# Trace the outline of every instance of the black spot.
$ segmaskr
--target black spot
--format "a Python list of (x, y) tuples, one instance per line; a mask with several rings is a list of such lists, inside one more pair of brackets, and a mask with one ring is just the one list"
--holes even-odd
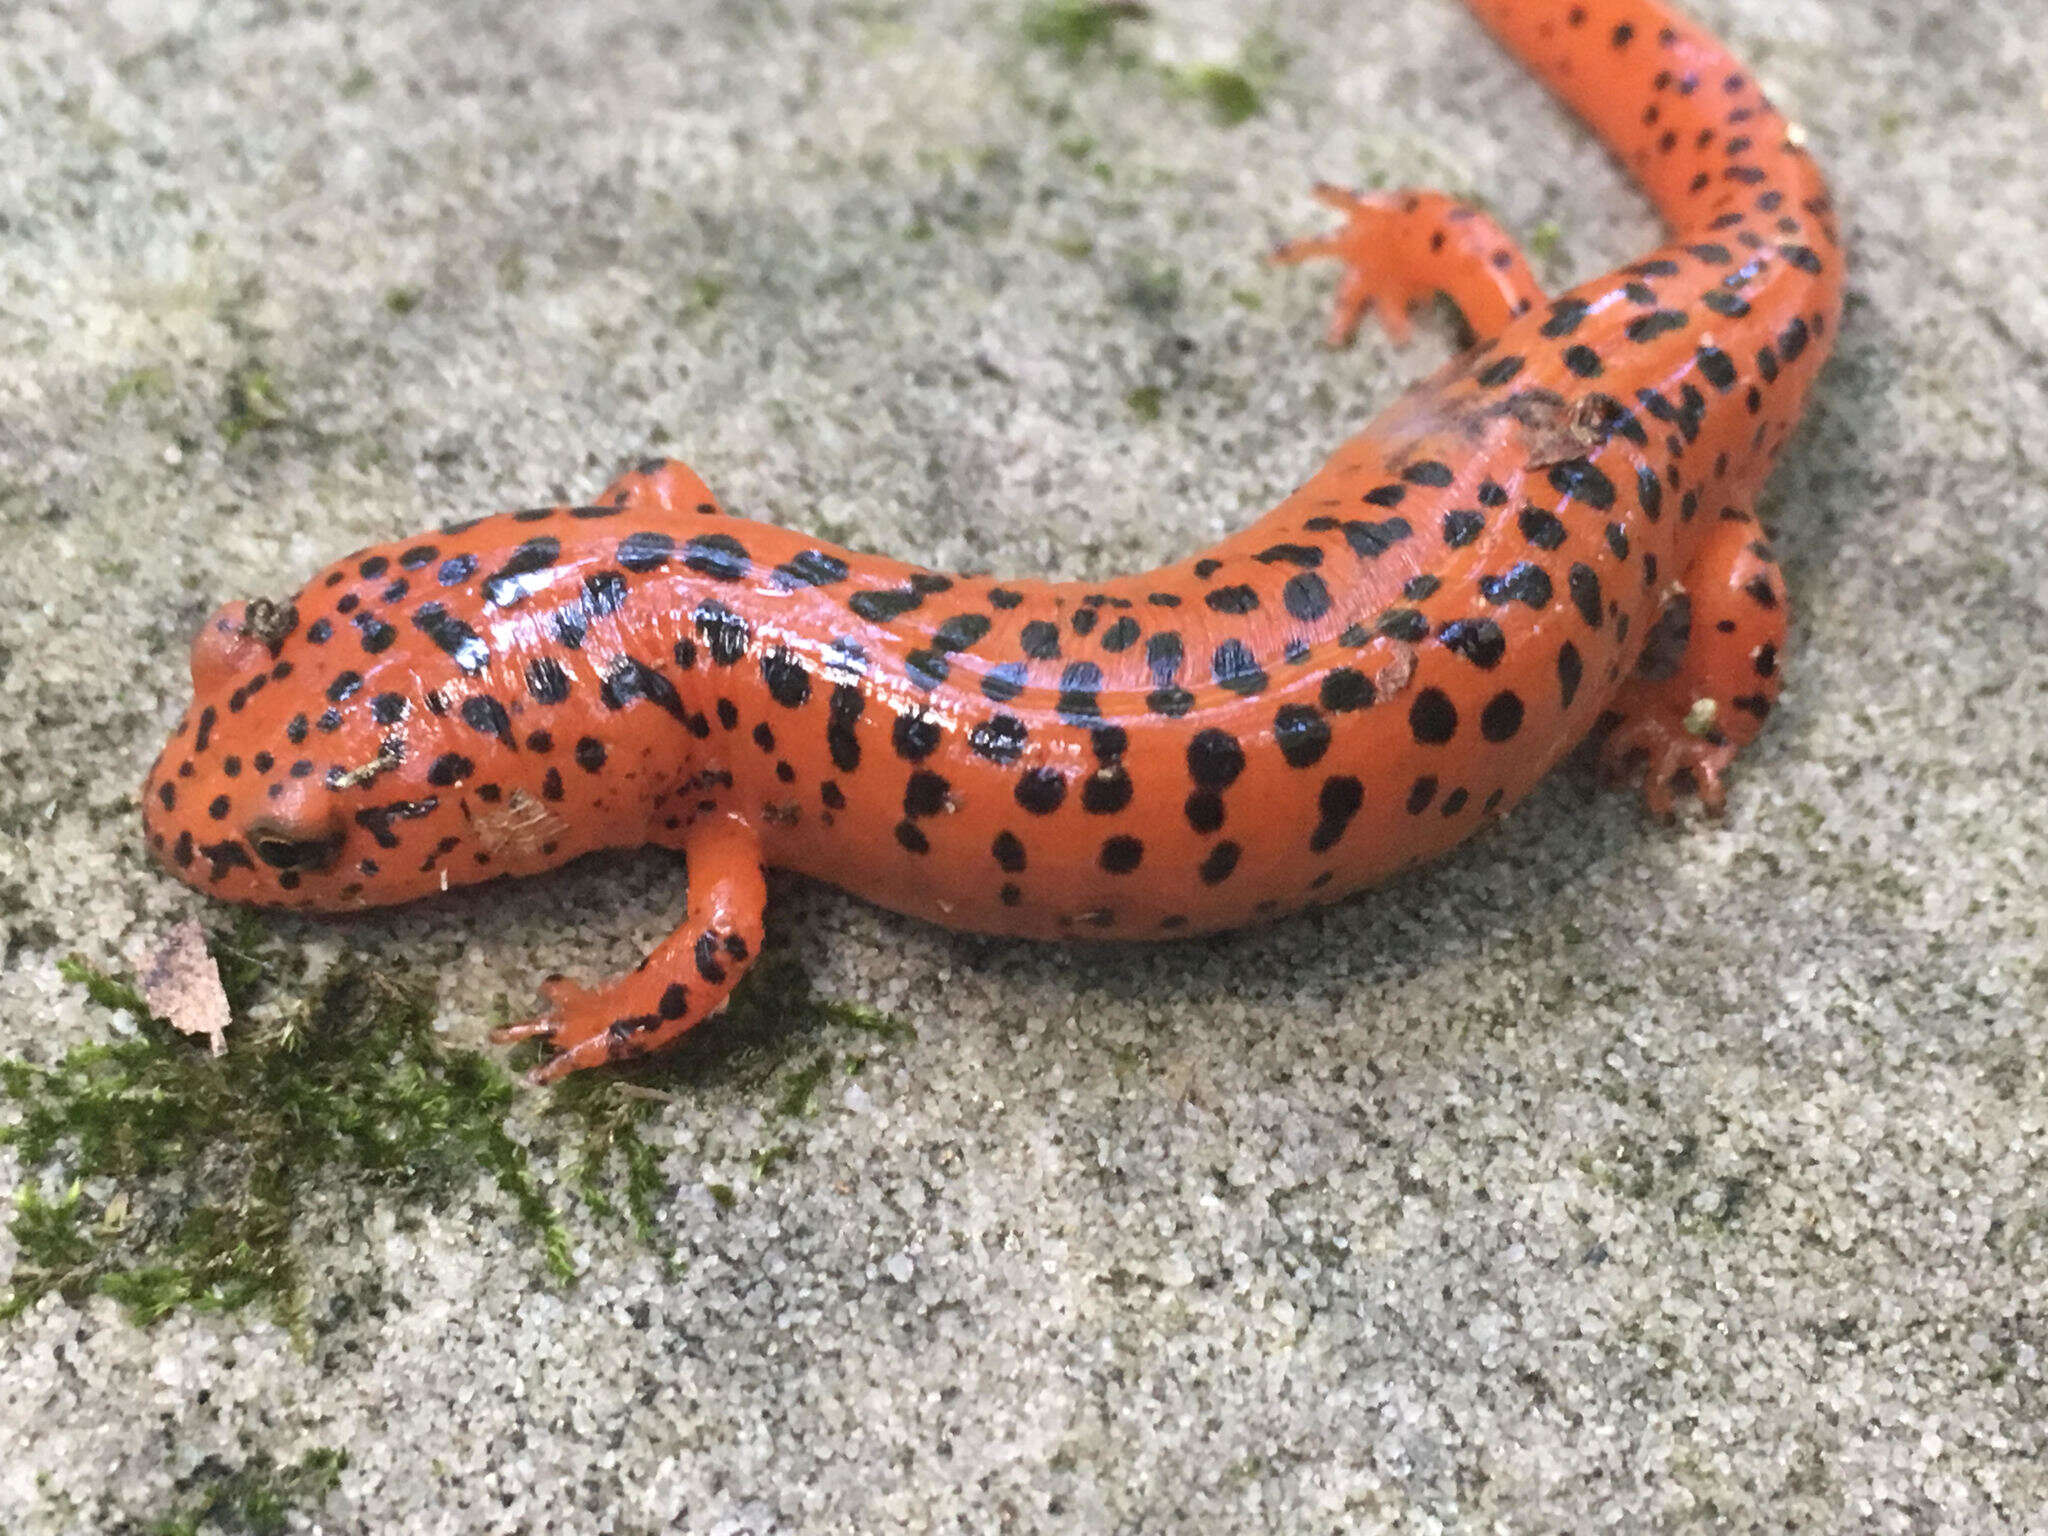
[(402, 568), (409, 571), (417, 571), (438, 558), (439, 552), (436, 546), (429, 544), (408, 547), (399, 557), (399, 563)]
[(1277, 711), (1275, 719), (1275, 739), (1286, 762), (1294, 768), (1305, 769), (1319, 762), (1328, 751), (1332, 737), (1331, 727), (1316, 709), (1302, 705), (1285, 705)]
[(745, 576), (751, 565), (750, 553), (737, 538), (723, 532), (693, 536), (685, 546), (685, 566), (694, 572), (717, 580), (734, 581)]
[(1555, 550), (1567, 540), (1567, 530), (1564, 524), (1553, 512), (1530, 505), (1519, 514), (1518, 525), (1525, 539), (1534, 546), (1546, 550)]
[(1616, 489), (1606, 474), (1586, 459), (1575, 459), (1551, 467), (1548, 474), (1551, 485), (1561, 494), (1582, 502), (1600, 511), (1611, 510), (1616, 498)]
[(1056, 706), (1059, 713), (1068, 723), (1085, 725), (1101, 716), (1097, 693), (1103, 681), (1101, 669), (1092, 662), (1076, 662), (1068, 665), (1062, 674), (1061, 689)]
[(619, 710), (640, 699), (653, 703), (679, 721), (687, 721), (688, 715), (672, 683), (656, 669), (633, 658), (621, 656), (610, 662), (600, 689), (600, 699), (608, 709)]
[(996, 703), (1004, 703), (1014, 699), (1023, 691), (1028, 670), (1022, 662), (1005, 662), (992, 667), (982, 681), (981, 690), (985, 697)]
[(1516, 377), (1525, 365), (1524, 357), (1511, 355), (1496, 360), (1488, 365), (1476, 375), (1476, 382), (1483, 387), (1498, 387), (1506, 384)]
[(1035, 660), (1048, 660), (1057, 659), (1060, 653), (1060, 636), (1056, 625), (1044, 620), (1031, 620), (1024, 625), (1019, 634), (1019, 645), (1026, 656)]
[(1407, 812), (1411, 815), (1419, 815), (1432, 804), (1440, 783), (1436, 777), (1426, 775), (1418, 778), (1412, 785), (1406, 805)]
[(460, 783), (474, 771), (474, 763), (470, 758), (458, 753), (445, 753), (436, 758), (429, 768), (427, 778), (429, 783), (437, 787), (449, 787)]
[(1294, 565), (1306, 569), (1319, 567), (1323, 558), (1323, 551), (1317, 546), (1286, 543), (1269, 546), (1255, 557), (1261, 563), (1272, 564), (1281, 563)]
[(1575, 344), (1564, 352), (1563, 360), (1567, 369), (1577, 376), (1583, 378), (1596, 378), (1603, 374), (1604, 366), (1598, 353), (1584, 344)]
[(1584, 563), (1575, 563), (1568, 574), (1568, 590), (1572, 601), (1582, 618), (1589, 627), (1600, 628), (1603, 618), (1601, 585), (1597, 573)]
[(1025, 599), (1025, 594), (1009, 589), (998, 587), (991, 588), (987, 595), (990, 605), (1000, 611), (1009, 611), (1021, 606)]
[(1215, 612), (1230, 615), (1241, 615), (1255, 611), (1260, 607), (1260, 600), (1254, 589), (1247, 585), (1240, 584), (1213, 589), (1205, 595), (1204, 602)]
[(1283, 587), (1283, 603), (1290, 615), (1303, 622), (1311, 622), (1322, 618), (1329, 612), (1331, 604), (1329, 592), (1322, 578), (1311, 571), (1303, 571), (1290, 578)]
[(1488, 742), (1503, 743), (1513, 738), (1521, 728), (1525, 714), (1523, 702), (1514, 691), (1504, 690), (1493, 697), (1483, 708), (1480, 719), (1481, 734)]
[(1216, 646), (1211, 659), (1212, 677), (1217, 684), (1241, 696), (1249, 697), (1263, 690), (1268, 685), (1268, 678), (1250, 649), (1241, 640), (1229, 639)]
[(848, 607), (858, 616), (872, 623), (886, 623), (920, 606), (924, 595), (914, 590), (896, 589), (858, 591), (847, 600)]
[(975, 727), (969, 735), (970, 746), (978, 755), (1001, 764), (1013, 763), (1021, 754), (1028, 740), (1028, 732), (1023, 722), (1010, 714), (995, 715)]
[(1361, 780), (1350, 776), (1333, 776), (1324, 782), (1318, 801), (1319, 821), (1311, 837), (1311, 850), (1317, 853), (1327, 852), (1342, 836), (1363, 805), (1364, 795)]
[(1442, 536), (1445, 544), (1453, 548), (1463, 547), (1477, 538), (1484, 528), (1485, 520), (1480, 512), (1468, 510), (1460, 510), (1445, 514), (1442, 523)]
[(662, 568), (674, 552), (674, 540), (668, 534), (657, 531), (640, 531), (629, 535), (618, 544), (616, 557), (620, 566), (635, 573), (645, 573)]
[(911, 820), (900, 821), (895, 830), (895, 837), (899, 844), (908, 851), (917, 854), (927, 854), (930, 850), (929, 839)]
[(1703, 346), (1698, 350), (1697, 359), (1701, 372), (1716, 389), (1722, 392), (1730, 390), (1737, 381), (1737, 371), (1733, 362), (1726, 353), (1712, 346)]
[(861, 759), (861, 747), (854, 726), (866, 709), (866, 698), (860, 689), (850, 684), (836, 685), (831, 696), (826, 734), (828, 749), (835, 766), (843, 772), (852, 773), (858, 769)]
[(375, 655), (387, 649), (397, 638), (397, 630), (373, 614), (357, 614), (355, 621), (360, 633), (360, 644), (365, 653)]
[(896, 716), (892, 729), (892, 744), (898, 756), (909, 762), (920, 762), (929, 757), (937, 748), (942, 737), (942, 729), (937, 721), (926, 715), (915, 713), (904, 713)]
[(1215, 790), (1226, 789), (1237, 780), (1247, 763), (1244, 751), (1235, 737), (1220, 729), (1207, 729), (1197, 734), (1185, 750), (1188, 772), (1196, 784)]
[(1324, 675), (1320, 690), (1320, 703), (1325, 710), (1337, 713), (1349, 712), (1368, 707), (1374, 703), (1376, 695), (1372, 681), (1359, 671), (1347, 668), (1337, 668)]
[(437, 579), (442, 586), (454, 586), (465, 582), (474, 574), (478, 563), (474, 554), (464, 553), (449, 558), (441, 564), (437, 572)]
[(688, 990), (682, 983), (671, 983), (665, 989), (658, 1003), (657, 1012), (661, 1020), (672, 1021), (684, 1016), (688, 1009)]
[(1198, 873), (1204, 884), (1217, 885), (1230, 877), (1238, 866), (1242, 851), (1238, 843), (1225, 841), (1216, 845), (1200, 866)]
[(1378, 558), (1395, 545), (1411, 536), (1413, 527), (1403, 518), (1391, 518), (1382, 522), (1348, 521), (1343, 524), (1344, 536), (1351, 549), (1362, 558)]
[(1583, 663), (1579, 652), (1571, 642), (1567, 641), (1562, 645), (1557, 658), (1557, 670), (1562, 708), (1570, 709), (1583, 678)]
[(1100, 868), (1111, 874), (1127, 874), (1137, 870), (1142, 860), (1144, 851), (1142, 842), (1134, 836), (1120, 835), (1106, 840), (1102, 846), (1099, 857)]
[(479, 635), (463, 621), (450, 613), (437, 601), (421, 605), (413, 614), (412, 624), (440, 649), (454, 659), (463, 672), (474, 675), (489, 663), (489, 649)]
[(950, 663), (943, 652), (929, 648), (918, 648), (907, 653), (904, 659), (906, 672), (915, 685), (928, 691), (938, 687), (946, 681), (950, 673)]
[(339, 673), (332, 681), (326, 691), (326, 696), (331, 702), (338, 703), (345, 701), (361, 688), (363, 680), (360, 674), (351, 670)]
[(728, 666), (736, 664), (745, 653), (751, 637), (748, 624), (742, 617), (716, 600), (700, 603), (693, 616), (693, 621), (713, 661), (719, 665)]
[(1081, 797), (1083, 809), (1089, 813), (1102, 815), (1117, 814), (1128, 806), (1133, 796), (1133, 784), (1126, 771), (1118, 764), (1098, 769), (1083, 780)]
[(1453, 483), (1454, 475), (1449, 466), (1439, 461), (1423, 460), (1412, 464), (1402, 471), (1402, 478), (1412, 484), (1437, 488), (1447, 487)]
[(946, 810), (950, 794), (950, 784), (944, 777), (920, 768), (912, 773), (906, 786), (903, 803), (905, 814), (911, 817), (926, 817), (938, 815)]
[(1195, 702), (1194, 696), (1186, 690), (1178, 687), (1169, 686), (1152, 690), (1147, 696), (1146, 705), (1149, 712), (1168, 718), (1180, 718), (1191, 710)]
[(600, 771), (605, 765), (607, 753), (604, 743), (596, 738), (585, 736), (578, 741), (574, 750), (574, 757), (579, 766), (592, 773)]
[(774, 570), (775, 584), (783, 590), (834, 583), (846, 578), (850, 570), (845, 561), (817, 549), (810, 549), (801, 552)]
[(1553, 597), (1553, 585), (1547, 572), (1539, 565), (1529, 562), (1519, 562), (1503, 574), (1482, 576), (1479, 581), (1479, 591), (1486, 601), (1497, 604), (1518, 602), (1535, 609), (1546, 607)]
[(1804, 318), (1795, 318), (1785, 328), (1778, 339), (1778, 351), (1784, 363), (1789, 364), (1796, 361), (1801, 356), (1811, 340), (1811, 332)]
[(542, 574), (551, 569), (560, 554), (559, 540), (544, 536), (525, 541), (514, 550), (501, 568), (483, 582), (482, 591), (486, 601), (493, 606), (504, 607), (515, 605), (533, 592), (548, 585)]
[(1497, 622), (1483, 617), (1456, 620), (1444, 626), (1438, 635), (1444, 645), (1481, 669), (1491, 669), (1499, 664), (1505, 654), (1506, 644), (1505, 637)]
[(529, 662), (525, 670), (525, 683), (530, 694), (538, 702), (550, 705), (562, 703), (570, 694), (570, 678), (562, 665), (552, 657), (539, 657)]
[(787, 708), (799, 708), (809, 700), (811, 689), (810, 675), (796, 655), (785, 648), (778, 647), (764, 654), (761, 664), (762, 676), (771, 697), (779, 704)]
[(1093, 607), (1084, 606), (1074, 611), (1069, 618), (1070, 627), (1077, 636), (1085, 636), (1092, 632), (1099, 617), (1099, 611)]
[(1225, 820), (1225, 806), (1221, 795), (1213, 790), (1198, 789), (1189, 793), (1184, 806), (1184, 814), (1192, 829), (1199, 834), (1207, 835), (1221, 829)]
[(1428, 620), (1419, 610), (1408, 608), (1392, 608), (1382, 614), (1375, 624), (1376, 631), (1383, 636), (1411, 643), (1418, 642), (1427, 637), (1429, 630)]
[(984, 615), (976, 613), (961, 613), (943, 621), (933, 633), (932, 644), (935, 649), (950, 652), (966, 649), (985, 637), (991, 627), (991, 621)]
[(1541, 334), (1552, 339), (1558, 339), (1573, 334), (1579, 327), (1590, 312), (1590, 306), (1586, 301), (1576, 298), (1564, 298), (1553, 302), (1550, 315), (1541, 330)]
[(1423, 690), (1412, 703), (1409, 716), (1411, 730), (1416, 741), (1426, 745), (1441, 745), (1450, 741), (1455, 734), (1458, 722), (1457, 710), (1451, 700), (1442, 690), (1431, 687)]
[(1141, 630), (1137, 621), (1127, 615), (1119, 618), (1102, 636), (1100, 643), (1105, 651), (1114, 654), (1127, 650), (1139, 637)]
[(1022, 841), (1011, 832), (1006, 830), (997, 834), (991, 845), (991, 853), (1001, 869), (1008, 873), (1022, 873), (1027, 866), (1027, 851)]
[(1441, 808), (1441, 814), (1446, 817), (1451, 817), (1460, 813), (1469, 801), (1470, 797), (1469, 791), (1461, 787), (1453, 790), (1445, 799)]
[(1015, 791), (1015, 800), (1020, 807), (1034, 815), (1047, 815), (1057, 810), (1064, 802), (1067, 791), (1067, 782), (1061, 774), (1050, 768), (1039, 767), (1029, 770), (1020, 776)]
[(1625, 327), (1625, 334), (1632, 343), (1644, 344), (1671, 332), (1684, 329), (1689, 322), (1687, 315), (1679, 311), (1660, 309), (1632, 318)]

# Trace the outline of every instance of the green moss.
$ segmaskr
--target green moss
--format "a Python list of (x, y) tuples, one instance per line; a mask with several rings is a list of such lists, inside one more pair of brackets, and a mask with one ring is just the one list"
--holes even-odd
[(211, 1457), (181, 1481), (179, 1501), (171, 1511), (129, 1528), (145, 1536), (196, 1536), (207, 1530), (279, 1536), (289, 1529), (293, 1511), (318, 1508), (335, 1489), (348, 1460), (344, 1451), (323, 1448), (313, 1450), (289, 1466), (279, 1466), (270, 1454), (259, 1452), (241, 1467), (231, 1467)]
[(711, 313), (721, 304), (728, 291), (728, 285), (723, 279), (701, 274), (690, 279), (686, 285), (683, 315), (686, 320)]
[(411, 286), (401, 286), (388, 289), (383, 297), (384, 308), (393, 315), (402, 317), (411, 313), (417, 308), (423, 296), (419, 288)]
[[(439, 1049), (433, 1037), (431, 994), (348, 957), (293, 996), (277, 980), (286, 968), (263, 945), (248, 920), (213, 942), (234, 1021), (228, 1050), (218, 1058), (153, 1017), (133, 987), (73, 959), (60, 969), (99, 1003), (132, 1015), (141, 1027), (129, 1038), (77, 1047), (50, 1066), (0, 1059), (0, 1101), (17, 1111), (0, 1140), (17, 1148), (25, 1170), (11, 1229), (20, 1248), (0, 1317), (15, 1315), (52, 1291), (75, 1303), (93, 1294), (110, 1296), (140, 1325), (182, 1307), (222, 1312), (260, 1303), (289, 1326), (303, 1316), (306, 1277), (293, 1229), (315, 1190), (370, 1188), (386, 1199), (435, 1200), (486, 1175), (512, 1200), (556, 1275), (569, 1277), (568, 1238), (502, 1123), (515, 1089), (493, 1061), (478, 1052)], [(250, 1010), (272, 1002), (262, 1022)]]
[(808, 1110), (815, 1091), (830, 1074), (832, 1067), (831, 1056), (822, 1053), (787, 1077), (782, 1094), (776, 1105), (777, 1113), (787, 1117), (803, 1116)]
[(1263, 108), (1259, 91), (1247, 77), (1238, 70), (1215, 66), (1204, 66), (1188, 71), (1184, 77), (1186, 86), (1206, 103), (1215, 120), (1224, 127), (1237, 126), (1257, 115)]
[(375, 87), (376, 77), (373, 71), (365, 65), (357, 64), (342, 81), (340, 85), (340, 94), (343, 99), (356, 99), (369, 93)]
[(112, 409), (130, 400), (162, 395), (168, 392), (170, 385), (170, 375), (166, 369), (156, 366), (145, 366), (126, 373), (108, 388), (105, 397), (106, 406)]
[(1157, 386), (1148, 385), (1132, 389), (1125, 398), (1127, 405), (1140, 420), (1147, 423), (1156, 422), (1162, 414), (1166, 391)]
[(1132, 0), (1046, 0), (1029, 8), (1024, 17), (1024, 35), (1031, 44), (1058, 52), (1068, 64), (1078, 64), (1098, 49), (1108, 49), (1114, 42), (1117, 28), (1126, 23), (1150, 18), (1149, 8)]
[(231, 447), (253, 433), (272, 430), (285, 424), (288, 419), (288, 409), (269, 372), (259, 364), (250, 361), (230, 373), (225, 390), (225, 411), (220, 424), (221, 436)]
[[(0, 1310), (10, 1317), (53, 1292), (76, 1304), (92, 1294), (112, 1297), (141, 1325), (181, 1308), (222, 1312), (260, 1304), (289, 1327), (305, 1317), (308, 1283), (295, 1226), (316, 1193), (406, 1205), (443, 1201), (488, 1180), (511, 1200), (549, 1271), (565, 1282), (575, 1275), (565, 1221), (542, 1193), (532, 1163), (546, 1163), (593, 1217), (625, 1224), (643, 1244), (658, 1245), (658, 1212), (671, 1193), (651, 1131), (665, 1107), (718, 1074), (759, 1082), (783, 1117), (802, 1117), (836, 1060), (829, 1048), (785, 1074), (789, 1040), (845, 1030), (893, 1041), (915, 1037), (910, 1027), (872, 1010), (819, 997), (796, 960), (771, 952), (738, 986), (724, 1016), (674, 1050), (629, 1069), (579, 1073), (525, 1103), (541, 1119), (532, 1154), (505, 1130), (520, 1095), (494, 1055), (439, 1045), (430, 991), (349, 955), (309, 982), (302, 962), (270, 941), (260, 919), (247, 913), (208, 940), (230, 1002), (228, 1050), (219, 1058), (154, 1017), (134, 985), (72, 958), (59, 971), (98, 1004), (133, 1017), (137, 1033), (110, 1043), (79, 1046), (50, 1066), (0, 1058), (0, 1102), (14, 1111), (0, 1138), (18, 1149), (25, 1174), (10, 1227), (19, 1251)], [(795, 1158), (798, 1147), (780, 1143), (753, 1159), (759, 1175)], [(513, 1066), (538, 1059), (531, 1044), (511, 1056)]]

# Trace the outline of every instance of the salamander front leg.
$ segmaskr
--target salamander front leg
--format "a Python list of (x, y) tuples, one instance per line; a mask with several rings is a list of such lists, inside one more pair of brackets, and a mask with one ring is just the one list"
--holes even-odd
[(1491, 336), (1545, 299), (1524, 255), (1486, 213), (1437, 192), (1405, 192), (1365, 196), (1324, 184), (1314, 190), (1318, 200), (1346, 215), (1346, 226), (1330, 236), (1290, 242), (1273, 251), (1270, 259), (1281, 265), (1331, 257), (1347, 267), (1325, 340), (1333, 347), (1349, 344), (1368, 310), (1375, 311), (1396, 345), (1405, 345), (1412, 333), (1409, 310), (1443, 292), (1457, 304), (1477, 338)]
[(1609, 713), (1620, 718), (1602, 746), (1602, 765), (1612, 779), (1625, 779), (1642, 766), (1644, 803), (1659, 818), (1673, 815), (1676, 789), (1688, 778), (1707, 811), (1719, 814), (1725, 805), (1724, 772), (1740, 750), (1756, 737), (1783, 687), (1780, 660), (1787, 633), (1786, 591), (1782, 573), (1756, 523), (1744, 513), (1725, 513), (1667, 601), (1663, 617), (1645, 648), (1636, 676), (1617, 692)]
[(694, 823), (685, 836), (689, 893), (684, 923), (630, 974), (593, 990), (555, 976), (542, 985), (542, 1016), (493, 1033), (499, 1044), (529, 1038), (542, 1038), (556, 1053), (527, 1075), (529, 1083), (544, 1084), (585, 1068), (659, 1051), (721, 1007), (760, 951), (765, 890), (758, 838), (739, 816), (721, 815)]

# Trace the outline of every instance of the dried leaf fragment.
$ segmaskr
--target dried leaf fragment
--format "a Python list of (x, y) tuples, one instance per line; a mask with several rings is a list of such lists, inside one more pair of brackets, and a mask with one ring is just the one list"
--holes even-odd
[(213, 1055), (225, 1052), (225, 1033), (230, 1021), (229, 1005), (217, 964), (208, 949), (205, 934), (197, 920), (187, 920), (177, 926), (143, 958), (140, 979), (141, 991), (151, 1012), (185, 1034), (207, 1037)]

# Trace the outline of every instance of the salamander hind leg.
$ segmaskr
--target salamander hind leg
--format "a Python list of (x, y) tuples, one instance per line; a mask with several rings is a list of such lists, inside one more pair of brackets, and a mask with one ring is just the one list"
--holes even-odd
[(643, 461), (619, 477), (602, 492), (592, 508), (613, 508), (649, 515), (658, 513), (720, 515), (722, 509), (706, 482), (682, 462), (657, 457)]
[(1361, 195), (1323, 184), (1314, 190), (1318, 200), (1346, 215), (1346, 224), (1332, 235), (1286, 243), (1270, 254), (1273, 262), (1289, 265), (1320, 258), (1338, 259), (1346, 268), (1326, 338), (1331, 347), (1349, 344), (1368, 310), (1376, 312), (1394, 342), (1405, 345), (1412, 332), (1408, 311), (1442, 293), (1456, 303), (1477, 338), (1492, 335), (1545, 300), (1525, 256), (1486, 213), (1439, 193), (1419, 192)]
[(1668, 594), (1664, 612), (1644, 650), (1636, 675), (1619, 690), (1609, 710), (1616, 722), (1602, 747), (1602, 764), (1611, 778), (1624, 779), (1642, 767), (1644, 801), (1654, 815), (1670, 817), (1677, 792), (1688, 780), (1707, 810), (1718, 815), (1725, 805), (1724, 772), (1740, 750), (1756, 737), (1782, 689), (1780, 661), (1787, 633), (1786, 589), (1781, 571), (1756, 523), (1744, 513), (1728, 512), (1695, 557), (1682, 582)]
[(724, 816), (692, 825), (685, 837), (690, 897), (683, 923), (631, 973), (600, 987), (587, 988), (557, 977), (543, 984), (541, 1017), (494, 1032), (497, 1042), (542, 1038), (555, 1053), (528, 1075), (529, 1082), (540, 1085), (588, 1067), (629, 1059), (662, 1049), (721, 1007), (760, 951), (765, 890), (758, 839), (738, 817)]

